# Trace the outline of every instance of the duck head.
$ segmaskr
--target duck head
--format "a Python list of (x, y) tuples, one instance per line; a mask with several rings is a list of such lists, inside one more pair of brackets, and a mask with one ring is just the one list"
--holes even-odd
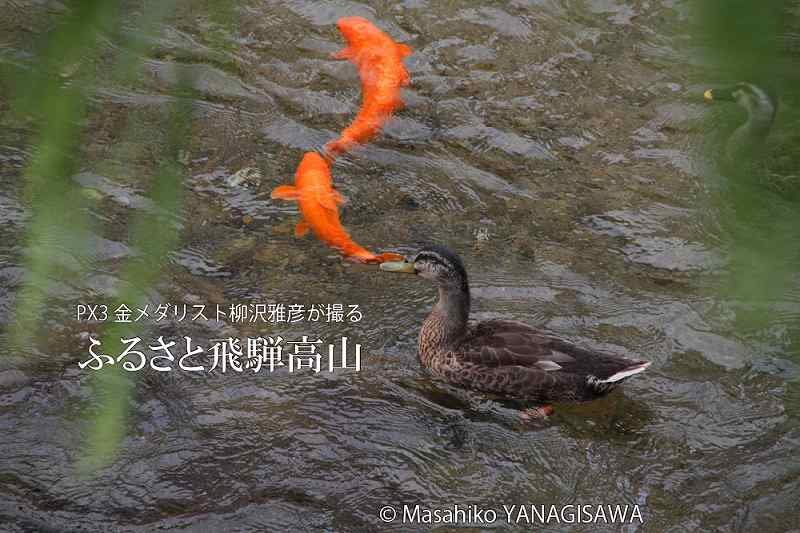
[(441, 287), (462, 289), (469, 286), (466, 270), (459, 256), (447, 247), (439, 245), (431, 245), (420, 250), (410, 261), (394, 262), (386, 262), (379, 265), (382, 271), (414, 274), (437, 283)]
[(771, 91), (750, 83), (745, 82), (741, 82), (730, 86), (713, 89), (709, 89), (704, 92), (704, 101), (711, 103), (716, 101), (729, 102), (734, 102), (749, 112), (751, 119), (766, 121), (772, 122), (777, 108), (777, 99), (775, 94)]
[(763, 150), (770, 133), (776, 115), (778, 102), (774, 93), (751, 83), (741, 82), (731, 86), (706, 90), (704, 96), (705, 102), (712, 103), (718, 101), (736, 103), (747, 112), (747, 120), (732, 132), (725, 144), (724, 159), (725, 164), (731, 169), (740, 172), (744, 169), (749, 169), (751, 164), (760, 160), (764, 155)]
[(414, 274), (423, 278), (434, 281), (438, 285), (439, 299), (423, 324), (420, 336), (420, 343), (424, 338), (428, 342), (434, 342), (441, 346), (456, 345), (466, 333), (470, 307), (470, 295), (467, 274), (461, 259), (452, 251), (444, 246), (434, 245), (421, 249), (412, 260), (399, 262), (385, 262), (380, 265), (382, 271)]

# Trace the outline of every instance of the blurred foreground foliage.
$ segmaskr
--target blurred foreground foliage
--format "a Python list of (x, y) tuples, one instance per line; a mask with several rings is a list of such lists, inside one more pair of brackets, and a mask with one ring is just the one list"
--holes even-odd
[[(82, 138), (91, 133), (85, 130), (91, 116), (90, 100), (99, 87), (114, 84), (129, 85), (140, 75), (142, 65), (166, 18), (176, 11), (177, 2), (169, 0), (146, 0), (137, 4), (115, 0), (73, 0), (41, 23), (52, 27), (40, 35), (36, 54), (29, 62), (3, 65), (3, 73), (14, 94), (9, 119), (30, 124), (32, 154), (24, 171), (25, 195), (31, 214), (25, 246), (25, 278), (17, 294), (14, 321), (9, 330), (11, 353), (22, 352), (24, 346), (34, 343), (37, 329), (43, 326), (41, 312), (58, 283), (86, 278), (91, 260), (89, 247), (93, 234), (86, 192), (73, 177), (83, 168)], [(120, 304), (142, 304), (146, 294), (158, 281), (169, 254), (177, 244), (182, 220), (184, 163), (192, 129), (193, 81), (191, 68), (177, 68), (177, 80), (169, 91), (167, 109), (153, 137), (165, 139), (149, 182), (150, 209), (138, 211), (130, 224), (130, 246), (135, 251), (121, 266), (112, 310)], [(125, 434), (128, 409), (135, 387), (136, 374), (119, 370), (119, 365), (107, 366), (91, 374), (92, 402), (81, 422), (86, 424), (85, 440), (78, 466), (81, 473), (88, 475), (112, 461)], [(99, 332), (103, 353), (119, 355), (124, 350), (120, 338), (136, 336), (137, 324), (113, 323)], [(232, 18), (231, 1), (204, 4), (209, 18), (229, 22)]]
[[(747, 0), (705, 0), (694, 2), (694, 40), (704, 52), (701, 84), (733, 85), (738, 82), (750, 82), (776, 95), (779, 102), (775, 121), (761, 151), (737, 150), (725, 161), (719, 154), (732, 129), (725, 130), (710, 147), (706, 156), (717, 161), (717, 168), (725, 180), (720, 197), (719, 212), (723, 214), (722, 223), (729, 238), (730, 266), (729, 274), (721, 289), (723, 299), (738, 304), (736, 326), (743, 334), (777, 323), (786, 323), (785, 303), (798, 304), (800, 277), (800, 2), (793, 0), (762, 2)], [(730, 123), (741, 123), (746, 119), (744, 110), (735, 104), (720, 104)], [(789, 311), (792, 351), (798, 360), (799, 315)]]

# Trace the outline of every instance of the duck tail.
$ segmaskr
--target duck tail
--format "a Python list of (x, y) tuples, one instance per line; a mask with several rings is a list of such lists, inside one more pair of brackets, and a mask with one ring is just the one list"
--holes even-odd
[(651, 365), (651, 361), (641, 361), (624, 368), (605, 379), (596, 381), (596, 383), (618, 383), (632, 376), (640, 373), (647, 369)]

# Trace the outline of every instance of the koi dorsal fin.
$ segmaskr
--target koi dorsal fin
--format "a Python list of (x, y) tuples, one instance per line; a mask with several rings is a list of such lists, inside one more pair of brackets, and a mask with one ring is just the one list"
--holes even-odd
[(282, 185), (275, 188), (271, 193), (271, 198), (273, 199), (292, 200), (296, 201), (299, 197), (299, 191), (295, 186), (291, 185)]

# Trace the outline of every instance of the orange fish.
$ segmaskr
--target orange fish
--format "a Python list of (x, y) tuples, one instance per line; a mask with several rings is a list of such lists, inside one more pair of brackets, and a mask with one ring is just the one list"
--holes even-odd
[(409, 85), (410, 77), (402, 62), (403, 58), (411, 53), (411, 48), (406, 45), (394, 42), (390, 37), (364, 18), (358, 17), (346, 17), (337, 20), (337, 26), (347, 42), (348, 46), (333, 56), (338, 59), (348, 59), (358, 67), (362, 85), (362, 105), (354, 121), (344, 130), (339, 138), (327, 144), (325, 148), (330, 154), (337, 155), (349, 150), (355, 145), (365, 143), (375, 135), (396, 110), (401, 109), (404, 105), (400, 97), (400, 88)]
[(339, 222), (338, 205), (344, 203), (344, 198), (332, 187), (332, 179), (328, 163), (317, 152), (308, 152), (304, 156), (295, 175), (295, 185), (280, 185), (271, 192), (271, 199), (279, 199), (297, 201), (303, 218), (295, 227), (295, 236), (300, 238), (312, 230), (318, 239), (335, 248), (344, 256), (354, 261), (366, 263), (381, 263), (387, 261), (404, 260), (401, 255), (392, 253), (374, 254), (354, 242)]

